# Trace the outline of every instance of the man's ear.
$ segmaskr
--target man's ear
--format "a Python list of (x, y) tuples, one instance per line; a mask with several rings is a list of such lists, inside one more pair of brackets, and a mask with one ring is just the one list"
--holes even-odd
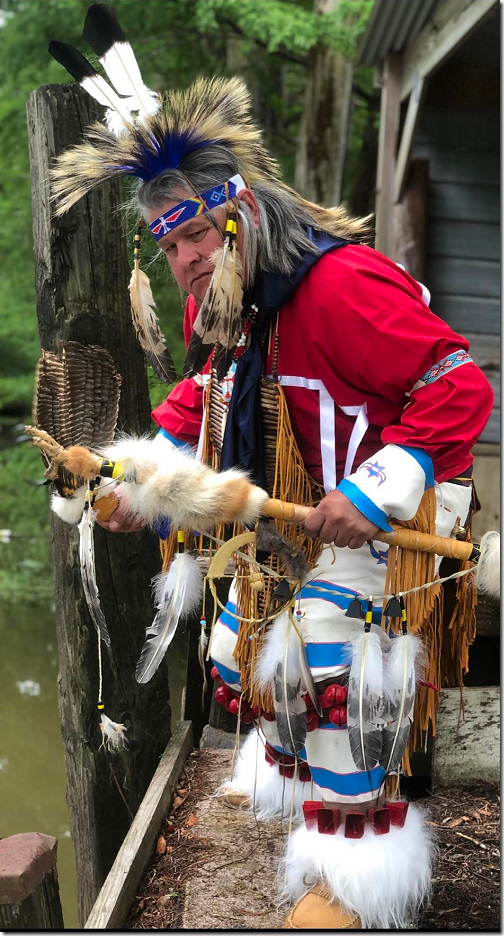
[(246, 188), (241, 191), (239, 195), (239, 201), (243, 201), (251, 209), (253, 222), (256, 228), (259, 228), (260, 221), (259, 208), (255, 195), (251, 189)]

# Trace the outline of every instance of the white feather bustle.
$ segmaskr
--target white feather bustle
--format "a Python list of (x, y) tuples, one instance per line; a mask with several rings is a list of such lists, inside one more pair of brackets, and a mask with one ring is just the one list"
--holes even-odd
[(335, 902), (339, 902), (348, 912), (359, 915), (362, 929), (405, 929), (414, 919), (422, 902), (428, 898), (431, 886), (431, 868), (433, 853), (431, 833), (419, 808), (410, 804), (404, 828), (391, 827), (389, 834), (376, 835), (368, 824), (361, 839), (345, 839), (343, 826), (339, 827), (335, 835), (321, 834), (315, 829), (308, 830), (303, 824), (290, 836), (285, 857), (281, 862), (278, 873), (279, 898), (281, 903), (295, 901), (317, 883), (329, 886)]
[(500, 534), (495, 531), (490, 531), (485, 533), (481, 540), (481, 555), (476, 568), (477, 586), (479, 591), (486, 594), (495, 599), (500, 598)]
[(51, 497), (51, 509), (63, 521), (70, 524), (77, 524), (80, 522), (84, 508), (87, 486), (88, 485), (84, 485), (76, 489), (74, 496), (70, 497), (62, 497), (54, 492)]
[[(220, 522), (229, 500), (228, 487), (230, 481), (247, 480), (245, 473), (234, 469), (227, 470), (218, 474), (174, 446), (169, 449), (150, 440), (129, 438), (107, 446), (102, 454), (114, 461), (121, 461), (125, 468), (126, 481), (129, 474), (136, 475), (138, 483), (126, 483), (122, 489), (122, 496), (126, 498), (132, 514), (140, 516), (148, 523), (152, 523), (160, 516), (167, 516), (175, 527), (182, 529), (206, 529)], [(247, 499), (241, 512), (233, 519), (246, 524), (255, 521), (269, 495), (260, 488), (250, 485)]]
[(262, 820), (290, 818), (292, 799), (294, 787), (293, 817), (298, 820), (302, 814), (302, 805), (304, 800), (311, 799), (312, 791), (312, 784), (281, 776), (277, 766), (269, 764), (265, 758), (264, 744), (256, 729), (250, 732), (236, 756), (233, 777), (219, 786), (215, 793), (217, 797), (226, 790), (232, 789), (248, 795), (251, 803), (249, 811), (254, 813), (257, 819)]
[(180, 567), (181, 576), (185, 584), (185, 594), (183, 606), (180, 614), (180, 618), (187, 616), (201, 607), (203, 596), (203, 572), (195, 558), (185, 552), (176, 555), (166, 572), (161, 572), (152, 579), (152, 585), (154, 593), (154, 603), (158, 609), (162, 607), (167, 595), (173, 592)]
[(427, 661), (427, 654), (421, 637), (410, 634), (400, 635), (390, 640), (390, 652), (384, 656), (383, 685), (383, 693), (386, 698), (392, 698), (397, 690), (402, 688), (404, 677), (404, 657), (402, 653), (402, 640), (406, 640), (408, 667), (414, 667), (416, 684), (418, 687), (418, 681), (424, 674)]
[[(253, 680), (254, 688), (260, 691), (266, 691), (273, 686), (273, 678), (279, 662), (283, 662), (286, 643), (289, 632), (292, 628), (288, 613), (284, 612), (275, 619), (268, 629), (259, 657), (254, 666)], [(294, 632), (289, 642), (286, 673), (288, 682), (296, 684), (301, 675), (297, 636)]]

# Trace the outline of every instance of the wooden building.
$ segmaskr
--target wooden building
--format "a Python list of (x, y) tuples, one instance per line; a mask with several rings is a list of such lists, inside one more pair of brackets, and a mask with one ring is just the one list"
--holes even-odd
[(374, 67), (382, 91), (376, 196), (376, 248), (401, 263), (430, 289), (432, 310), (470, 339), (473, 358), (484, 371), (495, 391), (495, 406), (489, 422), (475, 449), (475, 476), (483, 511), (474, 519), (477, 534), (499, 523), (500, 361), (500, 8), (498, 0), (376, 0), (359, 53), (360, 64)]

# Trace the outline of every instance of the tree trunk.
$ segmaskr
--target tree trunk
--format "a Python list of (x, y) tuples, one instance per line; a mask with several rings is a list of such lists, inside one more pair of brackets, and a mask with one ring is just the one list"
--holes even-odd
[[(103, 699), (108, 717), (126, 725), (129, 750), (111, 755), (102, 747), (97, 707), (98, 687), (97, 636), (87, 610), (80, 579), (77, 530), (52, 515), (52, 545), (55, 581), (56, 624), (59, 653), (59, 704), (65, 750), (71, 829), (76, 855), (79, 915), (84, 924), (170, 737), (170, 713), (166, 666), (162, 666), (148, 686), (136, 684), (134, 670), (152, 614), (149, 580), (160, 568), (157, 543), (147, 531), (123, 536), (95, 528), (95, 549), (98, 584), (111, 640), (111, 648), (103, 647)], [(123, 379), (118, 428), (138, 434), (149, 429), (149, 399), (143, 355), (136, 342), (131, 321), (127, 285), (129, 277), (119, 183), (102, 186), (60, 219), (50, 217), (49, 170), (55, 156), (80, 140), (81, 131), (98, 116), (89, 96), (75, 85), (41, 87), (30, 95), (28, 105), (38, 321), (42, 349), (57, 351), (62, 341), (74, 340), (108, 349)]]
[[(344, 167), (347, 144), (349, 114), (352, 84), (353, 64), (348, 58), (320, 44), (312, 48), (308, 69), (304, 108), (301, 120), (296, 159), (294, 188), (305, 198), (328, 207), (338, 205), (341, 200)], [(314, 0), (314, 11), (322, 15), (331, 13), (341, 0)]]

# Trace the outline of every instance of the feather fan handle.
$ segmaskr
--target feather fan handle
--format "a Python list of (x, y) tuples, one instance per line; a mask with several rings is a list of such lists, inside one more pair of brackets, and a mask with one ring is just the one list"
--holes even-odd
[(96, 629), (103, 641), (110, 647), (111, 643), (104, 615), (101, 608), (98, 588), (96, 580), (93, 534), (95, 516), (90, 503), (90, 492), (88, 488), (83, 515), (78, 527), (80, 536), (79, 543), (79, 553), (81, 577), (85, 596), (91, 618)]
[(137, 338), (147, 358), (148, 362), (153, 368), (158, 378), (167, 383), (172, 383), (176, 378), (176, 371), (170, 354), (165, 344), (165, 339), (160, 329), (149, 279), (144, 271), (140, 269), (138, 260), (135, 261), (129, 286), (131, 304), (132, 318)]
[(130, 98), (130, 109), (139, 109), (139, 119), (155, 114), (161, 105), (158, 95), (145, 85), (133, 50), (122, 30), (111, 8), (104, 4), (93, 4), (87, 11), (83, 32), (83, 37), (98, 56), (111, 82), (119, 94)]
[(155, 600), (158, 610), (152, 623), (146, 630), (146, 640), (136, 667), (135, 677), (139, 683), (147, 683), (157, 670), (175, 634), (179, 621), (199, 607), (202, 599), (202, 573), (196, 560), (185, 552), (177, 553), (167, 572), (156, 577), (153, 582), (155, 589)]
[(380, 636), (376, 633), (364, 632), (352, 644), (352, 660), (349, 677), (347, 712), (347, 720), (351, 755), (358, 770), (370, 770), (380, 761), (382, 745), (383, 709), (383, 664)]

